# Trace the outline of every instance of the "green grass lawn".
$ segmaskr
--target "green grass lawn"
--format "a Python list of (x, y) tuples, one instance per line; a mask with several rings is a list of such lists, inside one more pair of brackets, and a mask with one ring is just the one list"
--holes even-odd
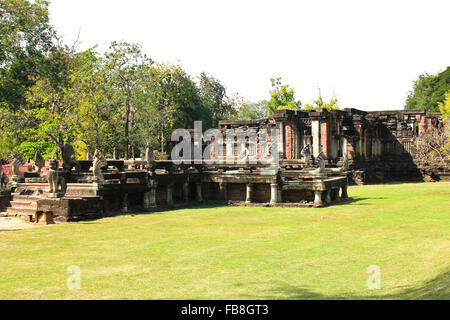
[[(0, 299), (353, 299), (450, 299), (450, 183), (410, 183), (349, 187), (349, 195), (355, 198), (353, 202), (325, 208), (206, 207), (145, 214), (127, 215), (86, 222), (51, 225), (15, 231), (0, 231)], [(368, 291), (366, 283), (369, 276), (366, 272), (371, 264), (381, 267), (381, 289)], [(81, 289), (69, 290), (67, 286), (67, 267), (77, 265), (81, 270)]]

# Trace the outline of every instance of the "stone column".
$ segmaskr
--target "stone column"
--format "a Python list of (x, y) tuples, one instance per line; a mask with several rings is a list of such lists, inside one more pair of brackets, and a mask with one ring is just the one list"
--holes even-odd
[(167, 185), (167, 205), (172, 206), (173, 204), (173, 189), (174, 185), (175, 184), (171, 183)]
[(185, 181), (183, 185), (183, 197), (185, 202), (188, 202), (189, 200), (189, 182), (187, 181)]
[(329, 189), (325, 191), (325, 201), (326, 203), (330, 203), (331, 201), (331, 190)]
[(220, 182), (219, 185), (220, 194), (220, 198), (221, 200), (225, 200), (226, 202), (227, 198), (227, 183), (223, 182)]
[(342, 155), (343, 157), (346, 153), (347, 155), (347, 139), (344, 137), (343, 136), (341, 141), (342, 151)]
[(247, 183), (246, 186), (246, 201), (244, 202), (248, 203), (251, 203), (252, 201), (252, 199), (253, 185), (252, 183)]
[(196, 185), (196, 197), (198, 202), (202, 202), (203, 201), (202, 192), (202, 182), (197, 182)]
[(276, 183), (272, 183), (271, 186), (271, 197), (270, 202), (271, 204), (275, 204), (278, 203), (278, 184)]
[(333, 190), (335, 197), (335, 201), (339, 202), (340, 200), (340, 196), (339, 194), (340, 188), (335, 188), (337, 189), (333, 189)]
[(143, 205), (144, 209), (149, 209), (150, 207), (150, 202), (151, 192), (149, 191), (145, 192), (144, 191), (143, 198)]
[(348, 198), (347, 187), (347, 185), (341, 187), (342, 191), (341, 198), (345, 198), (344, 199)]
[(321, 141), (320, 140), (320, 120), (312, 120), (311, 123), (311, 132), (313, 140), (313, 155), (315, 159), (319, 154), (321, 150), (320, 145)]
[(128, 202), (127, 204), (128, 197), (128, 193), (125, 193), (122, 200), (122, 204), (121, 211), (123, 212), (127, 212), (128, 210)]
[(282, 195), (282, 189), (281, 187), (277, 189), (277, 199), (278, 203), (282, 203), (283, 202)]
[(280, 155), (280, 159), (283, 159), (285, 156), (284, 147), (285, 149), (284, 136), (284, 124), (283, 122), (279, 122), (278, 125), (278, 151)]
[(322, 191), (318, 190), (314, 190), (315, 197), (314, 202), (314, 204), (315, 206), (319, 206), (323, 204), (322, 199)]
[(151, 208), (155, 208), (157, 207), (156, 202), (156, 184), (152, 186), (150, 190), (149, 207)]

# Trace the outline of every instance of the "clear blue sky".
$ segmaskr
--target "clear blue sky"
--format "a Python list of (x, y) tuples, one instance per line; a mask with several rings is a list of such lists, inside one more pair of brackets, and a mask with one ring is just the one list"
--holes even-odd
[(230, 93), (235, 92), (252, 101), (269, 98), (270, 77), (280, 76), (296, 90), (296, 97), (305, 104), (317, 96), (319, 86), (324, 97), (329, 98), (335, 93), (342, 107), (353, 107), (365, 110), (402, 109), (408, 92), (418, 75), (425, 72), (436, 73), (450, 65), (449, 19), (450, 1), (399, 1), (393, 0), (363, 1), (327, 1), (323, 0), (307, 1), (241, 1), (190, 0), (186, 1), (104, 0), (51, 0), (50, 11), (52, 22), (68, 43), (73, 42), (80, 30), (81, 50), (96, 45), (101, 52), (107, 50), (110, 42), (123, 40), (140, 43), (148, 56), (157, 61), (178, 62), (195, 78), (203, 70), (222, 81)]

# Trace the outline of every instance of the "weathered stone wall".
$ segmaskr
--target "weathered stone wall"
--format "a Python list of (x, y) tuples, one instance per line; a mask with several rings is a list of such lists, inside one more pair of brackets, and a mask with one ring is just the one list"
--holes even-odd
[(52, 213), (55, 221), (60, 222), (66, 222), (88, 220), (95, 219), (103, 217), (103, 201), (98, 197), (84, 197), (86, 198), (72, 199), (65, 199), (61, 198), (53, 199), (43, 199), (37, 201), (37, 213)]
[(324, 153), (327, 165), (332, 166), (342, 161), (343, 153), (347, 154), (354, 172), (350, 179), (356, 183), (376, 182), (418, 179), (439, 180), (442, 175), (446, 180), (448, 168), (444, 171), (440, 168), (421, 168), (411, 152), (414, 140), (421, 135), (442, 124), (442, 118), (440, 113), (430, 113), (423, 110), (411, 110), (367, 112), (355, 109), (346, 109), (342, 110), (297, 111), (287, 110), (276, 110), (273, 116), (267, 119), (248, 121), (223, 121), (219, 123), (219, 128), (223, 130), (231, 128), (266, 128), (275, 127), (280, 129), (279, 149), (280, 159), (292, 160), (300, 159), (300, 151), (307, 143), (313, 147), (313, 155), (317, 156), (321, 150)]

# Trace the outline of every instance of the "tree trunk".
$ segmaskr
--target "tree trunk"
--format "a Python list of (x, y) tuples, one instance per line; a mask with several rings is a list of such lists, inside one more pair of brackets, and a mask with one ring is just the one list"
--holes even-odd
[(125, 129), (125, 154), (124, 159), (127, 160), (128, 160), (129, 150), (130, 145), (129, 140), (129, 129), (130, 111), (130, 107), (128, 99), (126, 101), (126, 110)]

